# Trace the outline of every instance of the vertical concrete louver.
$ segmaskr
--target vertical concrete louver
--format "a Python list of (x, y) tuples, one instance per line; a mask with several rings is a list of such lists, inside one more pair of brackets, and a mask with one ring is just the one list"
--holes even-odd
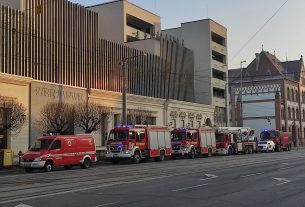
[[(122, 75), (121, 62), (122, 58), (137, 56), (143, 52), (118, 43), (112, 42), (98, 38), (98, 15), (82, 6), (63, 0), (28, 0), (23, 2), (22, 12), (0, 5), (0, 72), (29, 77), (43, 81), (79, 87), (99, 89), (120, 92), (122, 87)], [(180, 43), (166, 38), (160, 38), (161, 56), (150, 55), (133, 58), (128, 61), (128, 91), (133, 94), (168, 99), (180, 100), (194, 102), (194, 65), (193, 52), (185, 47)]]

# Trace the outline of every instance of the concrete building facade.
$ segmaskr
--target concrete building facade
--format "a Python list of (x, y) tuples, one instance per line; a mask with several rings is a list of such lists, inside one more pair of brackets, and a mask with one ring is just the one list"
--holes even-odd
[(195, 93), (195, 102), (215, 106), (215, 124), (219, 126), (225, 126), (228, 122), (227, 114), (228, 102), (226, 98), (228, 97), (227, 92), (227, 76), (228, 70), (227, 63), (228, 59), (227, 44), (227, 29), (221, 25), (210, 19), (204, 19), (204, 20), (182, 23), (180, 27), (171, 29), (163, 30), (161, 34), (176, 38), (176, 39), (183, 42), (186, 47), (194, 51), (194, 59), (195, 71), (194, 75)]

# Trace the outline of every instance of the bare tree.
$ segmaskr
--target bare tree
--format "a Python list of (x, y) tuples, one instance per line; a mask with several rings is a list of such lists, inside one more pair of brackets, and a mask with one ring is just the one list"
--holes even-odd
[(139, 109), (128, 109), (128, 119), (129, 117), (128, 123), (133, 124), (147, 124), (147, 119), (152, 116), (152, 112), (141, 108), (137, 108)]
[(84, 102), (76, 105), (77, 111), (76, 120), (76, 124), (80, 127), (86, 132), (84, 133), (90, 133), (99, 129), (100, 129), (101, 125), (103, 125), (102, 128), (104, 128), (107, 120), (110, 114), (110, 110), (108, 107), (102, 106), (92, 102), (86, 103), (88, 102)]
[(0, 133), (4, 133), (8, 131), (8, 130), (16, 132), (24, 125), (25, 121), (26, 114), (26, 110), (25, 106), (21, 103), (20, 103), (15, 99), (9, 99), (0, 96)]
[(50, 102), (43, 107), (40, 113), (40, 118), (39, 123), (38, 123), (42, 130), (47, 132), (49, 131), (58, 133), (63, 134), (69, 134), (74, 132), (74, 126), (75, 118), (74, 107), (71, 105), (64, 103)]

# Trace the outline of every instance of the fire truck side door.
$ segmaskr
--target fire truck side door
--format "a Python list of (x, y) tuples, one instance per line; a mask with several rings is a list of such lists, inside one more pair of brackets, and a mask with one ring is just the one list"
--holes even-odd
[(146, 149), (146, 148), (145, 132), (143, 131), (138, 131), (136, 135), (136, 145), (142, 150)]

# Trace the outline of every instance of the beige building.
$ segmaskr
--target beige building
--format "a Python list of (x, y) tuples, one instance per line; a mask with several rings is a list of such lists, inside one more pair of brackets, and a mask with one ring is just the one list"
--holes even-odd
[[(12, 148), (16, 156), (20, 149), (22, 152), (26, 151), (29, 145), (34, 142), (36, 138), (44, 133), (40, 126), (41, 114), (41, 108), (50, 102), (59, 102), (59, 100), (65, 103), (74, 104), (80, 103), (87, 100), (87, 90), (83, 88), (74, 87), (39, 81), (23, 77), (5, 74), (1, 73), (0, 84), (0, 96), (7, 98), (13, 98), (24, 105), (27, 109), (26, 116), (26, 122), (20, 130), (6, 135), (2, 135), (1, 139), (6, 139), (7, 145), (5, 148)], [(155, 124), (172, 127), (197, 127), (205, 125), (212, 125), (213, 119), (214, 108), (211, 106), (174, 100), (169, 100), (128, 94), (127, 101), (127, 109), (140, 109), (150, 112)], [(110, 115), (106, 122), (106, 128), (95, 131), (94, 134), (97, 146), (97, 150), (104, 150), (105, 142), (107, 132), (116, 125), (119, 124), (121, 113), (122, 100), (121, 93), (94, 89), (90, 89), (88, 100), (109, 108), (110, 110)], [(75, 126), (75, 133), (84, 133), (81, 129)], [(61, 89), (62, 97), (58, 96)]]
[(181, 27), (171, 29), (163, 30), (161, 34), (166, 34), (175, 38), (183, 42), (186, 47), (194, 51), (195, 83), (194, 81), (195, 89), (195, 102), (215, 106), (215, 124), (222, 126), (226, 125), (228, 122), (227, 116), (228, 112), (225, 108), (228, 108), (228, 101), (226, 101), (227, 93), (227, 78), (228, 68), (227, 64), (228, 59), (227, 42), (227, 29), (218, 23), (210, 19), (206, 19), (183, 23), (182, 22)]

